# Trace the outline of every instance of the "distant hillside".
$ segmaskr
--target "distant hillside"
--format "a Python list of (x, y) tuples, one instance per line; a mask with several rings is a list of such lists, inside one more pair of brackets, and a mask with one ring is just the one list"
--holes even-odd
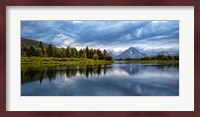
[[(41, 42), (33, 40), (32, 40), (24, 38), (21, 38), (21, 48), (27, 47), (25, 48), (30, 48), (30, 46), (32, 46), (36, 48), (37, 47), (39, 47), (39, 43)], [(46, 48), (48, 47), (48, 44), (42, 42), (43, 43), (43, 47)]]
[(176, 52), (170, 52), (162, 51), (158, 53), (157, 54), (157, 55), (170, 56), (176, 56), (180, 55)]

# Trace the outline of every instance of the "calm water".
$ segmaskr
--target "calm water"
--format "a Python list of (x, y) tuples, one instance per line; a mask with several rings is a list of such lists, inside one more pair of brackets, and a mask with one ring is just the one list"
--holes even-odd
[(116, 62), (110, 65), (102, 65), (68, 66), (41, 67), (22, 67), (21, 76), (21, 95), (24, 96), (179, 96), (179, 65), (161, 65), (130, 63)]

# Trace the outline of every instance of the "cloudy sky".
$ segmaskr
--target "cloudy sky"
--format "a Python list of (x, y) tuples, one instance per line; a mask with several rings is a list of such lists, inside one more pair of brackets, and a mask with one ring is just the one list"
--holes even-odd
[(124, 50), (130, 47), (134, 47), (140, 50), (140, 51), (150, 53), (150, 52), (169, 51), (178, 51), (179, 47), (179, 21), (66, 21), (62, 20), (48, 21), (42, 21), (32, 20), (30, 21), (21, 21), (21, 37), (44, 42), (47, 43), (51, 43), (59, 47), (67, 47), (68, 45), (72, 47), (76, 47), (77, 49), (84, 48), (87, 46), (90, 48), (106, 49), (110, 51), (119, 52)]

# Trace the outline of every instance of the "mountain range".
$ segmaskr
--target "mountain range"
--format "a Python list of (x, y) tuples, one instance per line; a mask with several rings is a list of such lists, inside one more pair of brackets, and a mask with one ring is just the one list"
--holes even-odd
[[(129, 58), (133, 59), (137, 58), (141, 58), (151, 56), (149, 55), (148, 55), (139, 51), (139, 50), (133, 47), (129, 47), (129, 48), (118, 55), (113, 54), (112, 51), (108, 52), (110, 56), (111, 55), (113, 58), (114, 59), (125, 59)], [(162, 51), (157, 53), (153, 56), (156, 56), (161, 55), (166, 56), (177, 56), (180, 54), (176, 52), (170, 52)]]
[(157, 54), (157, 55), (170, 56), (178, 56), (179, 54), (180, 53), (174, 52), (170, 52), (172, 51), (166, 52), (167, 51), (162, 51), (158, 53)]
[[(112, 56), (113, 59), (125, 59), (129, 58), (133, 59), (138, 58), (142, 58), (147, 56), (151, 56), (149, 55), (148, 55), (145, 53), (140, 52), (139, 50), (133, 47), (129, 47), (128, 49), (119, 53), (117, 53), (111, 50), (109, 51), (108, 52), (109, 55)], [(38, 41), (33, 40), (24, 38), (21, 38), (21, 48), (27, 47), (25, 48), (30, 48), (30, 46), (37, 47), (38, 47), (40, 42)], [(162, 51), (157, 53), (153, 56), (159, 55), (170, 56), (177, 56), (180, 54), (177, 52), (170, 52)], [(43, 43), (43, 47), (46, 48), (47, 48), (49, 44), (41, 42)]]

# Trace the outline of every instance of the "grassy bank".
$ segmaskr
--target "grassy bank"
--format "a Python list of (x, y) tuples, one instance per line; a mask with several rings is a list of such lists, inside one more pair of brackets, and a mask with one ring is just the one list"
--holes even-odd
[(82, 58), (57, 58), (41, 57), (21, 57), (21, 64), (45, 64), (43, 65), (47, 64), (52, 65), (58, 64), (56, 65), (69, 65), (84, 64), (108, 64), (112, 63), (112, 61), (102, 60), (97, 60)]
[(149, 64), (179, 64), (179, 60), (121, 60), (119, 61), (132, 62), (140, 63)]

